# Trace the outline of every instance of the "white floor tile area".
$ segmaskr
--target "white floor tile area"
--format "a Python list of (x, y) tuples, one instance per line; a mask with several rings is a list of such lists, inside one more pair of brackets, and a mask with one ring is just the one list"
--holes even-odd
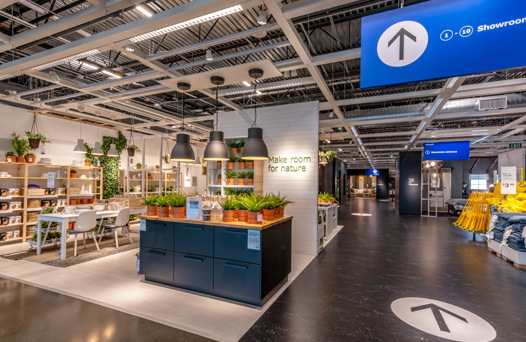
[[(138, 249), (131, 250), (66, 268), (60, 268), (27, 261), (16, 261), (0, 258), (0, 276), (68, 295), (178, 328), (221, 341), (238, 341), (274, 301), (315, 257), (306, 255), (292, 254), (292, 270), (287, 283), (263, 308), (251, 307), (228, 301), (167, 287), (144, 283), (136, 271), (136, 254)], [(0, 247), (0, 255), (30, 248), (27, 243)]]

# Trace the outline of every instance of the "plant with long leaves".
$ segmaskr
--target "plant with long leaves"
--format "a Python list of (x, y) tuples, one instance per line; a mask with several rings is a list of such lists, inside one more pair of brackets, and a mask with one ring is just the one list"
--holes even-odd
[(251, 193), (246, 195), (239, 198), (239, 200), (242, 204), (243, 208), (244, 207), (251, 212), (258, 212), (262, 209), (265, 204), (265, 200), (261, 195), (253, 194), (255, 193)]
[(143, 201), (141, 205), (142, 206), (156, 206), (157, 204), (157, 196), (153, 195), (151, 195), (147, 197), (141, 196), (143, 197), (141, 197)]
[(219, 201), (219, 203), (220, 205), (223, 210), (234, 210), (238, 209), (238, 202), (234, 196), (228, 196), (224, 199)]

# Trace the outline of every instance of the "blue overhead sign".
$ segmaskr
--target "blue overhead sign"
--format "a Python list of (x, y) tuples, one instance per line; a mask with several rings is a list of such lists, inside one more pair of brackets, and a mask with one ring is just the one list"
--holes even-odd
[(433, 161), (458, 160), (469, 160), (470, 152), (470, 141), (457, 141), (453, 142), (446, 142), (428, 143), (424, 144), (424, 161), (428, 161), (435, 160)]
[(377, 169), (368, 169), (364, 170), (365, 172), (365, 176), (379, 176), (379, 170)]
[(433, 0), (427, 2), (362, 18), (361, 77), (361, 87), (364, 88), (448, 77), (526, 66), (526, 44), (522, 43), (526, 34), (526, 0)]

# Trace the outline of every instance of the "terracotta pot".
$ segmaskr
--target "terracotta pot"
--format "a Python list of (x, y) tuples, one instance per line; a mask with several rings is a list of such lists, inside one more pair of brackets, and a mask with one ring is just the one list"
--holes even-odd
[(11, 162), (16, 162), (16, 157), (12, 156), (6, 156), (6, 162), (9, 162), (9, 159), (11, 159)]
[(243, 222), (247, 222), (248, 216), (248, 210), (238, 210), (238, 221)]
[(227, 185), (235, 185), (235, 178), (227, 178)]
[(92, 165), (92, 163), (90, 162), (85, 162), (85, 167), (91, 167)]
[(16, 160), (16, 162), (19, 163), (25, 163), (25, 157), (21, 156), (23, 157), (18, 157), (17, 155)]
[(257, 212), (252, 212), (248, 211), (247, 222), (247, 223), (252, 224), (257, 224)]
[(150, 176), (147, 177), (148, 180), (152, 180), (152, 177)]
[(136, 169), (142, 169), (142, 165), (140, 166), (136, 166)]
[(93, 199), (89, 199), (88, 202), (90, 204), (94, 204), (96, 200), (97, 199), (91, 198)]
[(70, 200), (70, 205), (72, 205), (73, 206), (78, 204), (78, 200)]
[(217, 185), (221, 185), (221, 178), (217, 178)]
[(169, 207), (158, 207), (158, 214), (157, 216), (162, 218), (169, 217)]
[(70, 224), (69, 222), (69, 228), (70, 230), (74, 230), (75, 222), (71, 222)]
[(88, 204), (88, 199), (80, 199), (80, 204)]
[(239, 148), (232, 148), (232, 153), (235, 154), (239, 153)]
[(237, 210), (234, 210), (234, 219), (238, 219), (239, 215), (239, 209), (235, 209)]
[(268, 221), (270, 221), (274, 220), (275, 210), (273, 209), (269, 210), (265, 209), (262, 209), (263, 215), (263, 220)]
[(232, 162), (227, 162), (227, 169), (234, 169), (235, 166), (233, 165), (236, 163)]
[(158, 212), (158, 207), (156, 206), (147, 206), (147, 216), (157, 216)]
[(70, 178), (77, 178), (77, 173), (70, 173)]
[(243, 151), (243, 147), (240, 147), (239, 150), (240, 153), (244, 152)]
[(240, 185), (245, 185), (245, 178), (240, 178), (236, 179), (238, 180), (237, 184)]
[(222, 166), (221, 161), (217, 161), (217, 167), (215, 168), (220, 169), (222, 168)]
[(275, 217), (284, 217), (284, 210), (285, 208), (283, 207), (279, 207), (281, 208), (277, 208), (275, 213)]
[(248, 164), (248, 169), (254, 169), (254, 162), (253, 161), (249, 161)]
[(174, 213), (174, 207), (170, 206), (168, 208), (168, 215), (172, 216)]
[(234, 220), (234, 210), (223, 210), (223, 222), (233, 222)]
[(249, 178), (248, 181), (248, 185), (254, 185), (254, 179), (253, 178)]
[(173, 214), (172, 215), (173, 218), (179, 218), (179, 219), (187, 217), (186, 216), (186, 212), (185, 214), (186, 207), (173, 207), (172, 210)]
[(245, 169), (245, 162), (240, 162), (238, 163), (239, 169)]
[(25, 162), (28, 163), (34, 163), (36, 159), (37, 158), (33, 155), (26, 155), (25, 158)]

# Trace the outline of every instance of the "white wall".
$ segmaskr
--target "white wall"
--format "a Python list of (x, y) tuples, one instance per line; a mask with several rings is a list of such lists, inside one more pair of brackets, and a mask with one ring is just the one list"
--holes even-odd
[[(293, 231), (292, 236), (294, 253), (316, 255), (317, 249), (317, 236), (316, 232), (317, 216), (318, 149), (318, 102), (304, 103), (258, 109), (257, 127), (263, 128), (264, 139), (269, 151), (269, 156), (278, 157), (286, 157), (288, 162), (293, 157), (311, 157), (311, 163), (283, 164), (270, 164), (280, 168), (284, 165), (306, 166), (306, 172), (270, 172), (268, 168), (270, 162), (265, 160), (263, 170), (264, 192), (272, 192), (276, 194), (280, 193), (296, 203), (286, 208), (285, 215), (293, 215)], [(247, 129), (252, 126), (254, 118), (254, 110), (221, 113), (218, 128), (225, 133), (225, 138), (247, 137)]]
[[(71, 165), (73, 160), (83, 159), (83, 155), (72, 153), (80, 136), (80, 130), (82, 125), (82, 137), (87, 144), (93, 147), (96, 140), (102, 142), (102, 136), (112, 136), (117, 137), (117, 131), (98, 127), (98, 139), (97, 135), (97, 127), (92, 125), (80, 124), (76, 122), (39, 115), (37, 119), (39, 132), (52, 142), (45, 145), (45, 155), (41, 155), (40, 150), (34, 151), (38, 163), (41, 157), (52, 158), (53, 163), (59, 165)], [(24, 109), (0, 104), (0, 159), (5, 160), (5, 152), (13, 151), (11, 135), (14, 131), (25, 139), (25, 131), (30, 131), (33, 119), (33, 114)], [(145, 163), (152, 168), (159, 163), (160, 140), (156, 139), (145, 139)], [(194, 175), (202, 178), (198, 183), (198, 187), (184, 188), (183, 191), (190, 193), (197, 191), (203, 193), (206, 187), (206, 177), (201, 175), (201, 166), (195, 165), (192, 171)], [(165, 141), (163, 147), (163, 154), (169, 154), (175, 143), (170, 141), (168, 150)], [(126, 169), (127, 152), (125, 149), (121, 156), (121, 167)], [(194, 147), (195, 155), (202, 157), (204, 149)], [(133, 161), (142, 163), (142, 154), (136, 154)], [(142, 149), (142, 139), (135, 139), (135, 144)], [(123, 132), (126, 138), (129, 139), (129, 132)], [(176, 164), (170, 162), (169, 167)], [(136, 132), (134, 135), (140, 136)]]

